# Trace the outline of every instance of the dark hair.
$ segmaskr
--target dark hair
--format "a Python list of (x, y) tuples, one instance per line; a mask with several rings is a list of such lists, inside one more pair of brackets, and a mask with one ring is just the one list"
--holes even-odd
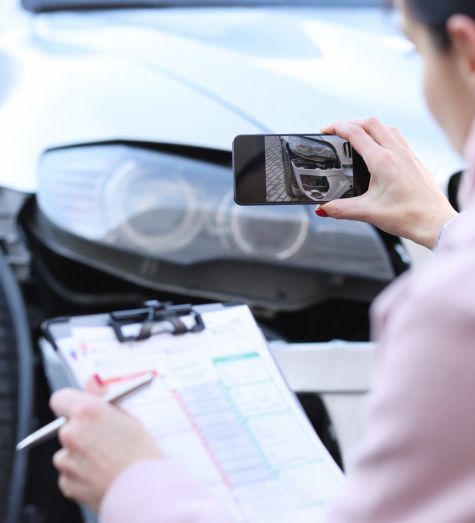
[(416, 20), (427, 26), (432, 33), (438, 47), (444, 50), (449, 49), (451, 44), (449, 35), (447, 31), (447, 22), (452, 15), (459, 14), (464, 14), (470, 16), (475, 19), (475, 0), (405, 0), (409, 10)]

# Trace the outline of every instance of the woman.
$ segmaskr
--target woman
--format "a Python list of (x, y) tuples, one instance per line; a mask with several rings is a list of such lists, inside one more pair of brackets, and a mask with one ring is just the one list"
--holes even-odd
[[(445, 227), (436, 258), (421, 269), (406, 274), (377, 300), (373, 316), (373, 333), (379, 344), (378, 372), (369, 407), (368, 432), (348, 472), (348, 488), (329, 515), (328, 523), (450, 523), (475, 522), (475, 409), (471, 407), (475, 391), (475, 125), (470, 132), (475, 116), (475, 2), (471, 0), (398, 0), (404, 30), (417, 47), (425, 63), (425, 94), (432, 112), (458, 151), (464, 152), (472, 167), (465, 176), (460, 197), (466, 212), (454, 219), (455, 213), (422, 168), (399, 133), (374, 120), (336, 124), (326, 130), (346, 137), (366, 160), (373, 175), (369, 194), (348, 202), (333, 202), (318, 210), (319, 214), (368, 220), (393, 233), (407, 236), (433, 249)], [(64, 391), (53, 396), (52, 406), (56, 413), (71, 418), (59, 435), (64, 448), (53, 459), (61, 474), (59, 483), (65, 494), (100, 510), (100, 523), (227, 522), (227, 517), (183, 472), (161, 457), (159, 450), (137, 423), (113, 407), (108, 406), (82, 392)]]

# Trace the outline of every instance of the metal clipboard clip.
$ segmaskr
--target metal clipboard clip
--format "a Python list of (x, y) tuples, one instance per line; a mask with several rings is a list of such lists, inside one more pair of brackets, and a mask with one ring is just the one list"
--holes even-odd
[[(119, 342), (124, 343), (145, 340), (155, 335), (168, 332), (174, 335), (178, 335), (201, 332), (205, 329), (205, 325), (201, 316), (190, 304), (184, 305), (172, 305), (171, 302), (163, 302), (152, 300), (145, 303), (143, 308), (132, 310), (111, 312), (109, 322)], [(139, 323), (140, 329), (137, 334), (124, 334), (125, 327)], [(159, 322), (167, 322), (171, 328), (165, 331), (154, 332), (153, 328)], [(180, 318), (184, 316), (190, 317), (193, 322), (193, 326), (189, 326)]]

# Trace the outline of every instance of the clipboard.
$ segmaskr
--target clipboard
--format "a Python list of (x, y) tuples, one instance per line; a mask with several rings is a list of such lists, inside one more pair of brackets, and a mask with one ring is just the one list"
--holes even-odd
[[(217, 310), (224, 307), (240, 305), (236, 303), (225, 304), (219, 303), (194, 306), (189, 304), (175, 305), (170, 302), (161, 302), (157, 300), (151, 300), (144, 303), (143, 307), (134, 309), (115, 311), (99, 314), (56, 318), (44, 321), (41, 326), (42, 333), (53, 346), (57, 348), (57, 340), (70, 335), (71, 326), (94, 325), (109, 325), (114, 331), (120, 343), (145, 340), (153, 335), (151, 328), (153, 324), (162, 321), (169, 321), (172, 325), (171, 333), (178, 335), (193, 332), (201, 332), (205, 327), (201, 315), (202, 311)], [(142, 329), (135, 335), (125, 334), (123, 328), (131, 324), (140, 324)], [(179, 317), (191, 315), (195, 323), (191, 328), (183, 323)]]
[[(91, 326), (111, 326), (121, 343), (141, 341), (152, 336), (151, 328), (154, 323), (162, 321), (167, 321), (171, 323), (175, 336), (189, 332), (201, 332), (205, 327), (201, 316), (203, 312), (219, 310), (228, 307), (242, 305), (238, 302), (205, 304), (197, 305), (185, 304), (175, 305), (170, 302), (163, 302), (156, 300), (150, 300), (145, 302), (143, 307), (88, 315), (58, 317), (43, 321), (41, 325), (42, 336), (39, 341), (43, 364), (49, 385), (52, 391), (67, 387), (79, 388), (80, 385), (59, 352), (58, 341), (70, 336), (72, 327)], [(123, 329), (129, 325), (139, 323), (141, 327), (140, 331), (134, 335), (124, 333)], [(192, 315), (195, 321), (195, 326), (191, 328), (186, 326), (179, 318), (186, 315)]]
[[(317, 523), (324, 521), (327, 505), (340, 491), (344, 483), (344, 476), (315, 433), (294, 394), (288, 387), (248, 307), (240, 304), (181, 305), (148, 301), (143, 308), (109, 313), (48, 320), (41, 327), (45, 336), (41, 345), (48, 377), (53, 388), (63, 385), (83, 386), (89, 368), (82, 368), (79, 359), (110, 365), (102, 370), (112, 369), (105, 381), (113, 385), (124, 361), (127, 372), (119, 379), (129, 379), (147, 363), (147, 371), (156, 370), (159, 376), (148, 390), (121, 405), (137, 416), (156, 439), (164, 454), (176, 461), (207, 488), (225, 507), (236, 522)], [(83, 355), (76, 355), (76, 345), (88, 340)], [(94, 514), (86, 514), (86, 521), (95, 522)]]

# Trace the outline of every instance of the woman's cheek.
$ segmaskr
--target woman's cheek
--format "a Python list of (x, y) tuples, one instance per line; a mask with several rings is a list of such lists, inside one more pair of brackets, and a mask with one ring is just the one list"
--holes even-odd
[(434, 118), (449, 139), (452, 145), (458, 152), (462, 153), (475, 117), (475, 94), (468, 88), (466, 80), (451, 60), (444, 58), (429, 56), (424, 57), (424, 93), (427, 104)]
[(430, 65), (425, 67), (424, 82), (424, 94), (427, 105), (433, 117), (440, 127), (448, 137), (453, 147), (461, 153), (465, 142), (464, 129), (465, 126), (463, 120), (466, 115), (460, 115), (457, 99), (456, 85), (454, 85), (446, 75), (436, 73)]
[(432, 74), (432, 69), (429, 64), (426, 64), (424, 71), (424, 80), (423, 87), (425, 99), (430, 111), (434, 118), (443, 129), (446, 130), (446, 125), (444, 125), (443, 111), (443, 103), (440, 99), (439, 90), (440, 89), (438, 79), (434, 78), (434, 74)]

